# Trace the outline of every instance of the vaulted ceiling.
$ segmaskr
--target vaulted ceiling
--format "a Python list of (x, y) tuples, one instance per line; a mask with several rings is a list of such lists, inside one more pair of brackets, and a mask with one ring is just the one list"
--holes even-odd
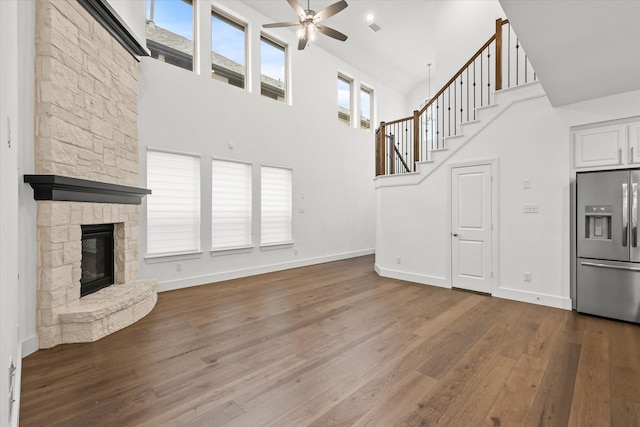
[[(440, 81), (443, 85), (494, 32), (496, 18), (505, 17), (497, 0), (347, 0), (348, 8), (322, 23), (346, 34), (349, 39), (344, 43), (322, 36), (302, 53), (312, 55), (315, 44), (402, 93), (406, 94), (421, 85), (425, 88), (428, 76), (428, 63), (433, 64), (431, 68), (434, 90)], [(286, 0), (245, 0), (244, 2), (275, 22), (296, 21), (296, 16)], [(338, 0), (310, 0), (311, 9), (318, 11)], [(368, 28), (367, 15), (373, 16), (373, 21), (381, 27), (381, 31), (375, 32)], [(299, 0), (300, 4), (307, 8), (307, 0)]]
[[(321, 36), (315, 44), (402, 93), (427, 90), (427, 64), (432, 63), (432, 89), (437, 90), (493, 33), (495, 19), (507, 17), (511, 22), (553, 105), (561, 105), (632, 90), (640, 89), (640, 0), (456, 0), (348, 0), (348, 8), (324, 22), (328, 25), (350, 36), (345, 43)], [(244, 0), (247, 4), (275, 22), (296, 20), (295, 15), (285, 0)], [(331, 4), (337, 0), (310, 0), (310, 7), (317, 11)], [(383, 29), (374, 33), (368, 26), (368, 14)], [(303, 54), (314, 54), (312, 47)], [(306, 9), (306, 0), (299, 0)]]

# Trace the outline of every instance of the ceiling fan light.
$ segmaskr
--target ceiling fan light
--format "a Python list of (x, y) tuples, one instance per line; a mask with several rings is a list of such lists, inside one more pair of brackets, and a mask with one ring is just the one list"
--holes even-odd
[(302, 26), (297, 29), (296, 34), (297, 38), (300, 39), (304, 38), (306, 33), (306, 28), (303, 26)]

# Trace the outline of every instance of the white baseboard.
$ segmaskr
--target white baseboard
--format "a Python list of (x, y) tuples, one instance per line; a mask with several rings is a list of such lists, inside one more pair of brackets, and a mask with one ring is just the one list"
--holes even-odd
[(571, 299), (552, 295), (536, 293), (502, 287), (498, 287), (492, 294), (493, 296), (501, 298), (530, 303), (572, 311), (572, 303)]
[[(523, 302), (530, 303), (568, 310), (572, 310), (572, 302), (570, 298), (565, 298), (552, 295), (529, 292), (503, 287), (498, 287), (491, 295), (495, 297)], [(380, 276), (417, 283), (447, 288), (451, 288), (448, 278), (411, 273), (389, 269), (382, 268), (376, 263), (374, 269)]]
[(434, 286), (451, 289), (450, 281), (447, 278), (420, 274), (411, 273), (395, 270), (382, 268), (377, 264), (374, 265), (375, 270), (380, 276), (417, 283)]
[(177, 280), (158, 282), (158, 292), (162, 292), (174, 290), (234, 279), (296, 268), (312, 265), (369, 255), (375, 253), (374, 249), (367, 249), (356, 251), (300, 260), (237, 270), (223, 272), (200, 276), (191, 277)]
[(37, 335), (33, 335), (23, 340), (21, 346), (22, 357), (25, 357), (33, 353), (39, 349), (39, 344), (38, 340)]

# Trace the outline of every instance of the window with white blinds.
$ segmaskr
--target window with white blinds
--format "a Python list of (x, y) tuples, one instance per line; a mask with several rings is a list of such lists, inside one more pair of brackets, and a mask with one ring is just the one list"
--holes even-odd
[(252, 244), (251, 230), (252, 220), (252, 164), (232, 161), (213, 159), (212, 164), (212, 250), (230, 249), (249, 246)]
[(152, 190), (152, 194), (147, 197), (147, 253), (151, 255), (196, 252), (200, 250), (200, 158), (196, 156), (148, 150), (147, 155), (147, 187)]
[(286, 168), (263, 165), (261, 169), (261, 245), (272, 245), (277, 244), (292, 243), (292, 170)]

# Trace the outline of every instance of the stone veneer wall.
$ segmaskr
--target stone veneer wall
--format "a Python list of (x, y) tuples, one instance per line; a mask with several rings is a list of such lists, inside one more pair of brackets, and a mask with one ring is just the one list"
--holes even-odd
[[(58, 175), (135, 187), (139, 186), (138, 136), (137, 125), (137, 86), (138, 62), (75, 0), (36, 0), (36, 50), (35, 67), (36, 89), (35, 122), (35, 173)], [(148, 313), (154, 307), (157, 297), (155, 280), (138, 280), (138, 229), (139, 207), (135, 205), (38, 201), (37, 206), (38, 270), (36, 323), (40, 348), (49, 348), (61, 343), (94, 341), (132, 323)], [(115, 223), (115, 285), (80, 299), (81, 225)]]
[(36, 89), (35, 128), (35, 174), (52, 174), (131, 186), (139, 186), (137, 111), (137, 86), (138, 62), (98, 23), (74, 0), (36, 0), (36, 50), (35, 67)]

